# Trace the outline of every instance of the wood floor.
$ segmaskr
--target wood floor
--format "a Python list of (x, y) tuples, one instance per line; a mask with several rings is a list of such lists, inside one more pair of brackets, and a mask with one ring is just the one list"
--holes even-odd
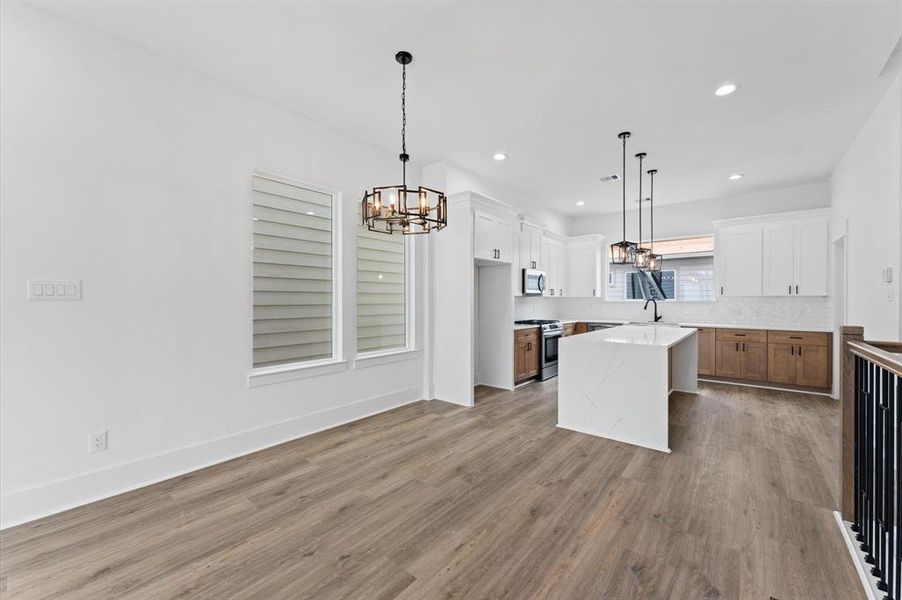
[(467, 409), (439, 402), (421, 402), (0, 533), (0, 596), (5, 598), (492, 598), (518, 599), (649, 598), (858, 598), (864, 596), (833, 517), (838, 491), (838, 407), (833, 400), (814, 396), (704, 383), (699, 396), (673, 395), (671, 402), (672, 454), (659, 453), (556, 428), (556, 379), (510, 392), (480, 390), (476, 408)]

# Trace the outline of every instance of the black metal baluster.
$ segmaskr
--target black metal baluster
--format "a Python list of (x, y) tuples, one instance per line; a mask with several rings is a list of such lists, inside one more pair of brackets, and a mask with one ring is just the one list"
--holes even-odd
[(872, 375), (872, 364), (865, 362), (865, 434), (864, 438), (865, 462), (865, 518), (864, 522), (865, 530), (865, 539), (861, 548), (865, 555), (865, 561), (870, 564), (875, 563), (872, 554), (873, 528), (873, 409), (871, 389)]
[(864, 432), (867, 421), (865, 417), (864, 390), (864, 374), (865, 366), (864, 359), (856, 355), (855, 360), (855, 523), (852, 527), (856, 534), (855, 538), (860, 542), (864, 541), (865, 468), (864, 459), (865, 455), (864, 444)]
[(884, 395), (886, 408), (885, 423), (885, 442), (886, 453), (884, 482), (885, 480), (885, 495), (884, 512), (887, 531), (886, 549), (883, 580), (885, 584), (886, 598), (893, 598), (894, 576), (898, 577), (895, 565), (897, 558), (895, 542), (896, 532), (895, 508), (896, 488), (894, 477), (894, 472), (897, 440), (895, 425), (895, 397), (888, 371), (885, 378)]
[(882, 390), (881, 389), (882, 370), (875, 367), (874, 374), (873, 402), (874, 406), (874, 430), (875, 434), (874, 445), (874, 485), (873, 489), (874, 509), (874, 541), (872, 545), (874, 562), (870, 573), (878, 579), (878, 590), (882, 581), (883, 555), (885, 551), (884, 543), (886, 527), (883, 506), (884, 501), (883, 478), (884, 471), (883, 426), (884, 415)]
[[(902, 404), (902, 378), (895, 376), (895, 400), (896, 412), (895, 417), (896, 437), (896, 446), (895, 450), (896, 458), (895, 486), (896, 492), (896, 499), (894, 528), (902, 525), (902, 477), (900, 477), (899, 470), (902, 465)], [(896, 551), (895, 558), (896, 562), (895, 577), (895, 593), (893, 597), (897, 600), (902, 598), (902, 534), (896, 531)]]

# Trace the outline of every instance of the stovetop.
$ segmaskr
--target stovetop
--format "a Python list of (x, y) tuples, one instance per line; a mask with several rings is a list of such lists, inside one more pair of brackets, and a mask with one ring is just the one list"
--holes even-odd
[(543, 332), (553, 332), (562, 330), (563, 326), (561, 321), (557, 320), (551, 320), (531, 319), (529, 320), (521, 320), (513, 322), (516, 325), (533, 325), (540, 326)]

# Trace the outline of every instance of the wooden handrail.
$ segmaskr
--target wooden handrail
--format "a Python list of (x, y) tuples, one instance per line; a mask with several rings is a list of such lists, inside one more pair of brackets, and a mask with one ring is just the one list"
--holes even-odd
[[(894, 353), (886, 350), (869, 342), (848, 341), (846, 345), (850, 352), (855, 355), (859, 356), (899, 376), (902, 376), (902, 354)], [(891, 347), (894, 344), (882, 343)]]

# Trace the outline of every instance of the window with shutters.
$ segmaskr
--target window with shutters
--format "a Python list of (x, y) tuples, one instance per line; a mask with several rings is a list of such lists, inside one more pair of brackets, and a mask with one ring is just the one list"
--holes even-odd
[(256, 174), (252, 178), (253, 210), (253, 368), (260, 368), (333, 359), (336, 355), (335, 321), (336, 315), (334, 265), (335, 233), (333, 229), (333, 193), (280, 178)]
[(357, 350), (361, 354), (395, 351), (408, 347), (407, 261), (407, 247), (408, 237), (400, 235), (389, 235), (370, 231), (363, 225), (358, 228), (357, 261)]

